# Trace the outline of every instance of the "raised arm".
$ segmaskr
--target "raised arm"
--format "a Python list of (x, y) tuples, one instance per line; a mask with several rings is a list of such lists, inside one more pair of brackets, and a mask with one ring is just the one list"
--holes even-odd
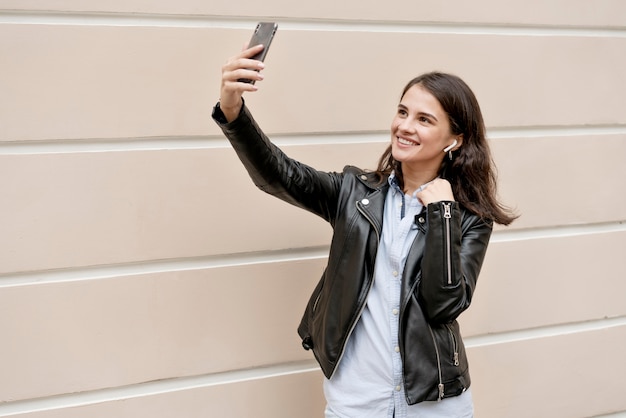
[(250, 68), (262, 69), (264, 65), (259, 61), (248, 58), (260, 51), (260, 47), (252, 47), (229, 59), (222, 69), (221, 97), (213, 112), (213, 117), (227, 137), (250, 176), (258, 188), (287, 202), (310, 211), (333, 223), (336, 213), (336, 209), (342, 174), (322, 172), (288, 157), (285, 153), (270, 141), (257, 124), (244, 103), (242, 93), (257, 91), (256, 85), (238, 81), (241, 77), (258, 81), (262, 80), (263, 76)]

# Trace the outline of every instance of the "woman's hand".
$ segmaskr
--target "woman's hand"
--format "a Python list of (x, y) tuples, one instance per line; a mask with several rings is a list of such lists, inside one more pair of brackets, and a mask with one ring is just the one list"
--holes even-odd
[(437, 202), (442, 201), (455, 201), (454, 196), (452, 190), (451, 184), (446, 180), (441, 178), (437, 178), (430, 183), (422, 190), (416, 194), (424, 206), (428, 206), (428, 204)]
[(246, 79), (257, 81), (263, 80), (263, 75), (258, 72), (264, 68), (264, 64), (261, 61), (249, 59), (263, 49), (263, 45), (257, 45), (250, 48), (245, 49), (237, 55), (231, 58), (222, 67), (222, 75), (220, 95), (220, 107), (227, 121), (233, 121), (238, 115), (242, 106), (242, 94), (247, 91), (253, 92), (259, 88), (255, 85), (237, 80)]

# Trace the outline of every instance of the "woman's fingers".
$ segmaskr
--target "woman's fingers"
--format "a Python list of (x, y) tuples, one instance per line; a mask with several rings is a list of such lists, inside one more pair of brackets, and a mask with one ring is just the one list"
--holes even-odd
[(230, 58), (227, 62), (223, 67), (223, 72), (228, 71), (234, 71), (241, 68), (246, 68), (255, 70), (259, 71), (264, 68), (264, 64), (260, 61), (251, 59), (255, 55), (262, 51), (263, 47), (262, 45), (258, 45), (253, 47), (245, 49), (238, 54)]
[(264, 76), (257, 69), (251, 68), (245, 67), (247, 68), (236, 68), (227, 72), (224, 72), (222, 78), (224, 82), (241, 82), (242, 79), (249, 80), (259, 81), (263, 80)]
[(450, 183), (446, 179), (437, 178), (425, 187), (422, 191), (418, 192), (416, 196), (418, 197), (424, 206), (427, 206), (428, 204), (440, 201), (451, 201), (455, 200)]
[[(259, 73), (264, 67), (263, 62), (249, 58), (262, 50), (262, 46), (259, 45), (245, 50), (239, 54), (231, 58), (222, 66), (222, 84), (229, 82), (235, 82), (239, 80), (244, 79), (259, 81), (263, 79), (263, 76)], [(240, 87), (245, 88), (245, 86), (241, 86)]]
[(263, 50), (264, 46), (260, 44), (258, 45), (252, 45), (244, 48), (239, 55), (245, 58), (250, 58), (254, 56)]

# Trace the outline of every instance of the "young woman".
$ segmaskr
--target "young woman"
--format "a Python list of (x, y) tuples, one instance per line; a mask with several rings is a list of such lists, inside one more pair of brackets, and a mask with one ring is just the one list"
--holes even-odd
[(404, 89), (391, 125), (390, 145), (381, 158), (376, 171), (367, 171), (347, 165), (341, 173), (321, 172), (289, 158), (268, 139), (256, 124), (242, 98), (242, 93), (257, 91), (257, 85), (237, 81), (241, 79), (262, 80), (263, 63), (249, 59), (263, 48), (254, 46), (233, 57), (223, 66), (220, 102), (215, 107), (213, 117), (223, 130), (255, 184), (264, 191), (325, 218), (333, 228), (333, 235), (326, 269), (309, 302), (298, 330), (304, 348), (313, 352), (325, 376), (326, 417), (356, 418), (371, 417), (471, 417), (473, 413), (467, 358), (456, 319), (469, 306), (490, 237), (493, 221), (508, 226), (516, 217), (497, 201), (495, 175), (479, 105), (469, 87), (458, 77), (442, 73), (428, 73), (411, 80)]

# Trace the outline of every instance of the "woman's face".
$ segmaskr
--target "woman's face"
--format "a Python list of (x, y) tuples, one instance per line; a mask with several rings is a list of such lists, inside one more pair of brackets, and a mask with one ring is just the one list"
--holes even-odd
[(419, 84), (409, 88), (402, 98), (398, 106), (397, 112), (392, 122), (391, 129), (392, 154), (394, 159), (402, 163), (403, 167), (403, 172), (407, 173), (407, 168), (420, 171), (429, 170), (438, 171), (443, 159), (446, 154), (443, 149), (452, 144), (458, 136), (451, 133), (448, 117), (436, 98)]

